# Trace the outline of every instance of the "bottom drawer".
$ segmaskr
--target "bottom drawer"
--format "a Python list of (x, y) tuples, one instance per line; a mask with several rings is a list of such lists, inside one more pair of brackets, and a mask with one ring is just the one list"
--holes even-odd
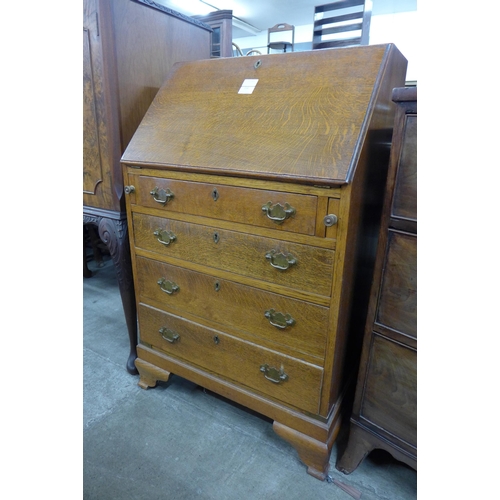
[(319, 367), (239, 339), (223, 333), (145, 305), (140, 303), (138, 312), (141, 342), (146, 342), (168, 354), (184, 360), (223, 377), (234, 381), (300, 409), (314, 414), (318, 413), (323, 370)]

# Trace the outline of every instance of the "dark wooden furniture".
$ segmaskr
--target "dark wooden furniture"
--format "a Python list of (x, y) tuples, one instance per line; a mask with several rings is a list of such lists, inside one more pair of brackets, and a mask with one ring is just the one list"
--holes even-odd
[(101, 239), (107, 244), (116, 269), (130, 341), (130, 354), (127, 364), (128, 371), (136, 374), (137, 316), (133, 284), (125, 206), (123, 198), (123, 180), (120, 164), (120, 157), (173, 64), (179, 61), (209, 58), (210, 28), (206, 25), (146, 0), (83, 0), (83, 223), (96, 225)]
[(232, 34), (232, 30), (233, 10), (218, 10), (204, 16), (193, 16), (194, 18), (199, 20), (206, 24), (212, 28), (211, 41), (211, 57), (215, 58), (220, 57), (233, 57)]
[(296, 448), (309, 473), (320, 480), (326, 477), (332, 445), (339, 431), (342, 401), (358, 353), (349, 344), (351, 339), (362, 339), (364, 320), (356, 332), (356, 319), (366, 313), (387, 170), (395, 106), (391, 101), (392, 88), (403, 84), (407, 62), (393, 44), (360, 48), (304, 52), (209, 60), (176, 65), (154, 101), (122, 157), (127, 196), (127, 209), (139, 319), (140, 339), (136, 363), (142, 388), (152, 387), (174, 373), (271, 418), (274, 430)]
[(357, 45), (368, 45), (369, 41), (369, 37), (372, 7), (372, 0), (337, 0), (328, 4), (318, 5), (314, 9), (313, 32), (312, 49), (336, 48)]
[(393, 99), (398, 106), (396, 116), (384, 211), (360, 367), (347, 447), (337, 463), (337, 468), (347, 474), (353, 471), (370, 451), (377, 448), (386, 450), (399, 460), (416, 469), (417, 465), (417, 88), (394, 88)]
[(282, 52), (294, 52), (295, 26), (285, 23), (279, 23), (268, 29), (267, 53), (271, 53), (272, 50), (276, 50)]

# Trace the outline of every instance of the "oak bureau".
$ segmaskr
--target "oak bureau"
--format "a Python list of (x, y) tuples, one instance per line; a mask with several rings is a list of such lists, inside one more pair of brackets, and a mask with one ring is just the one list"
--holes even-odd
[(139, 326), (136, 364), (141, 388), (153, 387), (174, 373), (271, 418), (275, 432), (294, 446), (311, 476), (326, 479), (331, 449), (340, 427), (342, 403), (351, 380), (354, 384), (369, 296), (395, 109), (391, 96), (392, 88), (405, 84), (406, 60), (393, 44), (188, 62), (175, 65), (153, 102), (122, 157)]

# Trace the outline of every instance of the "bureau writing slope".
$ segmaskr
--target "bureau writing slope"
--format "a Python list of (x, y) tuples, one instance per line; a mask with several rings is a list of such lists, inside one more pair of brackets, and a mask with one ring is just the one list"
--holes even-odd
[(340, 427), (341, 402), (356, 368), (356, 341), (362, 338), (389, 154), (395, 104), (391, 101), (392, 89), (405, 83), (406, 60), (394, 45), (383, 45), (237, 58), (225, 58), (177, 64), (158, 93), (122, 157), (139, 325), (139, 341), (136, 363), (142, 388), (152, 387), (174, 373), (271, 418), (275, 432), (294, 446), (311, 475), (324, 480), (327, 474), (331, 449)]

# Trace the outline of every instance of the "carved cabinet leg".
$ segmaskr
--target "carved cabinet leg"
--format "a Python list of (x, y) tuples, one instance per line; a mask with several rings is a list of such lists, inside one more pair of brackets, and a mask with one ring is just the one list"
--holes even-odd
[(131, 261), (129, 240), (126, 220), (121, 220), (102, 218), (99, 222), (98, 228), (100, 237), (107, 246), (114, 264), (118, 281), (121, 298), (129, 336), (130, 348), (130, 353), (127, 362), (127, 371), (132, 374), (137, 374), (137, 370), (135, 366), (134, 362), (137, 357), (137, 313)]
[(138, 384), (141, 388), (146, 389), (150, 387), (155, 387), (158, 381), (162, 381), (167, 382), (170, 376), (170, 372), (166, 371), (155, 366), (139, 358), (135, 359), (135, 365), (139, 373), (140, 377)]
[(276, 421), (273, 424), (273, 430), (282, 438), (291, 444), (296, 450), (302, 462), (308, 467), (307, 472), (314, 477), (321, 480), (325, 480), (328, 474), (330, 457), (333, 444), (340, 428), (340, 418), (335, 424), (333, 429), (327, 442), (322, 442), (288, 427)]
[(370, 435), (360, 427), (351, 423), (349, 431), (349, 435), (347, 445), (344, 451), (337, 461), (336, 465), (336, 469), (345, 474), (349, 474), (354, 471), (368, 454), (368, 453), (374, 449), (375, 445), (370, 439)]

